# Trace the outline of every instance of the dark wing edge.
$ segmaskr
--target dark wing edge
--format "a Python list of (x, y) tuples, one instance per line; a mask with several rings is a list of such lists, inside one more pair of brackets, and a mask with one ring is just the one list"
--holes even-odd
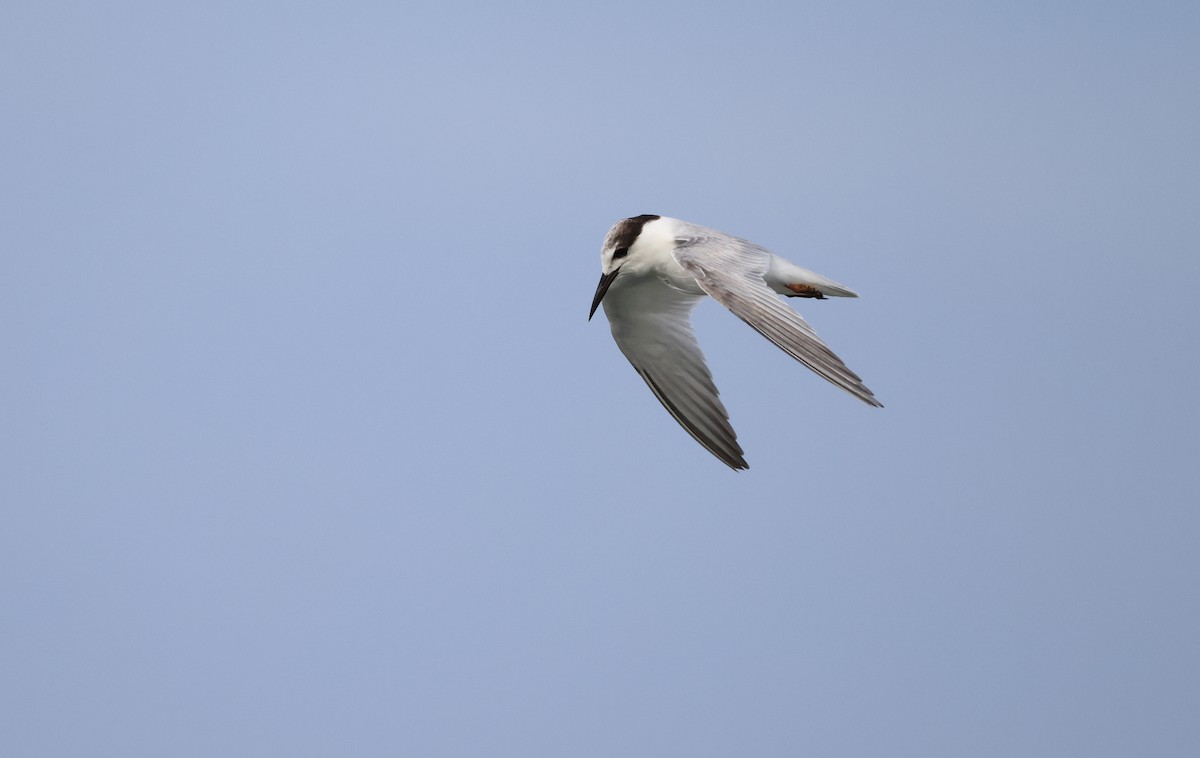
[(689, 416), (682, 412), (672, 399), (672, 395), (664, 389), (651, 373), (635, 366), (638, 372), (655, 396), (677, 422), (702, 446), (732, 469), (737, 470), (746, 470), (750, 466), (744, 458), (744, 451), (737, 442), (736, 434), (728, 422), (728, 416), (718, 398), (716, 407), (711, 409), (706, 419), (715, 435), (693, 422)]

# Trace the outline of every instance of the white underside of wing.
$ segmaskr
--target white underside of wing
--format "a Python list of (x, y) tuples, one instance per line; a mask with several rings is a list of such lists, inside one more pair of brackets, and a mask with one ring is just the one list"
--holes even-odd
[(689, 313), (701, 297), (675, 290), (653, 276), (638, 277), (623, 275), (616, 280), (602, 302), (616, 343), (665, 408), (703, 446), (734, 469), (748, 468), (740, 447), (692, 329)]

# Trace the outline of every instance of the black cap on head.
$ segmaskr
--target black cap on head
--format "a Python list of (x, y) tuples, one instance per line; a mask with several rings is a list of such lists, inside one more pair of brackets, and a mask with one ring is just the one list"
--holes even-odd
[(659, 219), (660, 215), (643, 214), (635, 217), (628, 218), (616, 224), (610, 233), (610, 237), (614, 249), (627, 249), (635, 242), (645, 224), (653, 220)]

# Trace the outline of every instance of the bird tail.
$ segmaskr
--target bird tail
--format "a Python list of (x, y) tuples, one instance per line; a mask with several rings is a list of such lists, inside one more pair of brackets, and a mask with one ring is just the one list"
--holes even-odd
[(810, 297), (820, 299), (827, 297), (859, 297), (856, 292), (830, 279), (775, 256), (772, 261), (765, 278), (769, 286), (778, 293), (792, 297)]

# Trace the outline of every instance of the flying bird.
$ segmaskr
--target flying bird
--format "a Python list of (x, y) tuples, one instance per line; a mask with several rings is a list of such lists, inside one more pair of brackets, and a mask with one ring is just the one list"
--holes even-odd
[(801, 316), (776, 296), (822, 299), (829, 297), (858, 297), (855, 292), (831, 280), (796, 265), (751, 242), (681, 220), (657, 215), (646, 214), (619, 221), (607, 232), (601, 251), (601, 276), (589, 314), (589, 321), (602, 303), (617, 345), (665, 408), (694, 439), (734, 470), (749, 468), (689, 321), (692, 308), (708, 294), (793, 358), (869, 405), (883, 407), (868, 387), (824, 343)]

